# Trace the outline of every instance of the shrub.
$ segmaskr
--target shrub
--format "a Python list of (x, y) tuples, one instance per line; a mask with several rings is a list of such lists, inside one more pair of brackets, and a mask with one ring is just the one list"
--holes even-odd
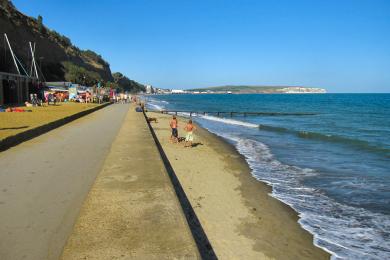
[(101, 76), (96, 72), (87, 70), (83, 67), (77, 66), (76, 64), (67, 61), (63, 63), (65, 70), (65, 80), (68, 81), (75, 83), (84, 85), (91, 86), (102, 80)]
[(37, 20), (38, 28), (38, 30), (41, 34), (43, 31), (43, 17), (40, 15), (38, 15)]

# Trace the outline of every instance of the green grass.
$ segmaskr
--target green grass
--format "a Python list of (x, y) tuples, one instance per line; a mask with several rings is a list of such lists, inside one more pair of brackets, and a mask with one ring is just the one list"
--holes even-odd
[(94, 103), (90, 104), (76, 103), (71, 102), (67, 103), (62, 103), (58, 105), (54, 106), (52, 105), (44, 107), (20, 107), (27, 110), (31, 110), (34, 112), (0, 112), (0, 140), (27, 130), (32, 129), (37, 127), (77, 113), (83, 111), (88, 110), (95, 107), (99, 105)]

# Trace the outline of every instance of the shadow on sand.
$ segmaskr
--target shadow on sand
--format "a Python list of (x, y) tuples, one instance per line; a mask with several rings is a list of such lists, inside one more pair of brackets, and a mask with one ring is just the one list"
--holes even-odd
[[(151, 133), (164, 164), (173, 185), (175, 191), (180, 203), (194, 239), (197, 246), (202, 259), (209, 260), (214, 260), (218, 259), (202, 226), (192, 206), (181, 185), (172, 166), (169, 161), (150, 123), (146, 120)], [(144, 115), (146, 119), (146, 115), (144, 114)], [(197, 143), (198, 146), (200, 143)]]
[(200, 145), (204, 145), (203, 144), (199, 142), (197, 143), (193, 143), (191, 147), (196, 147)]

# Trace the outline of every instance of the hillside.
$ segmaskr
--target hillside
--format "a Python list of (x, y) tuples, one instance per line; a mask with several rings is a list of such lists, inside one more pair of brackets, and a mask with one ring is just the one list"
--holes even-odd
[(114, 79), (114, 86), (118, 88), (122, 91), (128, 91), (133, 93), (144, 92), (146, 91), (145, 86), (135, 81), (130, 79), (121, 73), (120, 72), (116, 72), (112, 74)]
[(28, 73), (31, 62), (31, 57), (28, 42), (36, 42), (36, 55), (37, 63), (41, 65), (43, 74), (47, 81), (58, 81), (69, 80), (73, 77), (79, 77), (80, 73), (75, 75), (74, 71), (81, 72), (83, 76), (83, 80), (94, 82), (98, 80), (113, 81), (109, 64), (99, 55), (89, 50), (83, 51), (72, 44), (70, 39), (44, 26), (42, 20), (42, 16), (36, 19), (25, 15), (18, 11), (10, 1), (6, 0), (0, 0), (0, 31), (1, 35), (0, 46), (0, 71), (17, 73), (10, 54), (5, 42), (3, 34), (7, 33), (11, 45), (16, 55), (22, 62)]
[(321, 88), (314, 88), (295, 86), (255, 86), (237, 85), (239, 86), (233, 85), (229, 85), (225, 86), (211, 87), (205, 88), (201, 88), (189, 89), (189, 91), (195, 91), (206, 92), (204, 91), (221, 92), (244, 93), (326, 93), (326, 90)]

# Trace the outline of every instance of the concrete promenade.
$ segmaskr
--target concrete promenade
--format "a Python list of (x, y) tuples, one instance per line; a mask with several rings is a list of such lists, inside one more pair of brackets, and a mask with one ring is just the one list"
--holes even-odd
[(90, 188), (99, 172), (129, 108), (129, 105), (112, 105), (103, 109), (0, 153), (0, 260), (7, 260), (34, 259), (32, 260), (58, 259), (76, 220), (83, 202)]
[(129, 111), (101, 171), (96, 180), (84, 204), (77, 222), (62, 255), (62, 259), (158, 259), (200, 259), (197, 248), (165, 168), (142, 113), (136, 113), (133, 106)]

